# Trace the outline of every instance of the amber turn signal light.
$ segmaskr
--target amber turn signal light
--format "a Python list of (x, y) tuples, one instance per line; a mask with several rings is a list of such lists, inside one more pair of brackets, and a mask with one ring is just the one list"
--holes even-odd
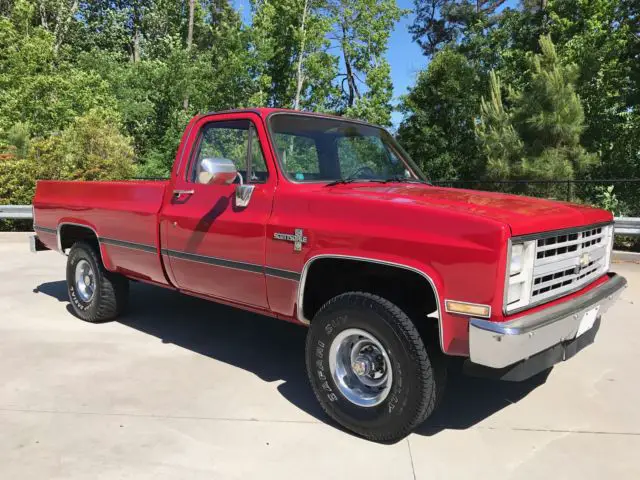
[(491, 311), (491, 307), (487, 305), (469, 303), (449, 300), (445, 300), (445, 308), (447, 312), (452, 313), (475, 316), (476, 317), (489, 318)]

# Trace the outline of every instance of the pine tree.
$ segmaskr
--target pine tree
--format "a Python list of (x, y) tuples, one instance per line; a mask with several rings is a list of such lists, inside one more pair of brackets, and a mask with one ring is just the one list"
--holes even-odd
[(515, 107), (513, 119), (514, 125), (525, 145), (527, 159), (522, 166), (524, 177), (548, 179), (568, 179), (585, 172), (586, 168), (594, 162), (594, 156), (587, 153), (580, 143), (580, 137), (585, 128), (583, 107), (575, 90), (579, 70), (575, 64), (562, 64), (558, 56), (554, 45), (548, 36), (541, 36), (540, 41), (541, 54), (530, 56), (531, 79), (522, 91), (513, 95)]
[(505, 109), (502, 98), (501, 83), (495, 71), (490, 71), (490, 96), (488, 100), (482, 97), (480, 106), (481, 120), (476, 127), (476, 133), (479, 139), (487, 159), (486, 171), (489, 178), (497, 180), (503, 180), (519, 176), (522, 163), (524, 145), (513, 126), (510, 114)]
[(563, 64), (558, 57), (555, 47), (548, 36), (542, 36), (539, 41), (541, 53), (529, 55), (529, 80), (521, 91), (509, 89), (507, 106), (503, 104), (501, 86), (497, 75), (492, 71), (490, 78), (490, 98), (481, 100), (481, 115), (476, 131), (487, 158), (487, 177), (494, 179), (516, 178), (534, 180), (547, 180), (570, 179), (582, 174), (595, 160), (594, 156), (587, 153), (580, 143), (580, 137), (584, 129), (584, 114), (580, 100), (575, 91), (575, 83), (577, 79), (577, 67), (573, 64)]

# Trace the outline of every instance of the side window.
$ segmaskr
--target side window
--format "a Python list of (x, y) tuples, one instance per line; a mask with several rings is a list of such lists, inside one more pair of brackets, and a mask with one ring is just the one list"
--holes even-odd
[(258, 136), (256, 132), (251, 125), (252, 132), (251, 137), (252, 170), (252, 178), (250, 183), (258, 183), (266, 181), (268, 177), (268, 172)]
[[(189, 181), (195, 182), (199, 164), (204, 158), (224, 158), (232, 161), (241, 175), (245, 183), (264, 183), (268, 177), (268, 172), (263, 154), (257, 134), (250, 120), (232, 120), (234, 121), (214, 122), (207, 124), (202, 128), (190, 169)], [(251, 179), (247, 179), (249, 152), (251, 152)], [(251, 138), (251, 147), (249, 150), (249, 142)]]
[(320, 176), (320, 163), (319, 156), (315, 140), (309, 137), (285, 134), (277, 132), (274, 136), (274, 141), (282, 159), (283, 167), (291, 177), (297, 180), (312, 180)]

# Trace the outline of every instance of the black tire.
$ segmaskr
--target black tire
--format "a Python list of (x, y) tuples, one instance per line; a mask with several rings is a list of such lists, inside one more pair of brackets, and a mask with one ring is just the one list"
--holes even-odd
[[(306, 351), (307, 372), (314, 392), (323, 409), (332, 419), (345, 428), (369, 440), (387, 443), (398, 441), (406, 436), (432, 413), (444, 387), (437, 382), (442, 376), (435, 373), (424, 343), (414, 324), (402, 310), (384, 298), (364, 292), (350, 292), (335, 297), (325, 304), (314, 317), (307, 336)], [(391, 364), (392, 377), (391, 388), (385, 399), (377, 405), (364, 407), (353, 403), (344, 396), (332, 376), (329, 364), (330, 348), (334, 339), (343, 331), (352, 328), (361, 329), (374, 336), (385, 349)]]
[[(102, 263), (95, 246), (81, 240), (73, 245), (68, 256), (66, 273), (69, 298), (75, 314), (80, 318), (88, 322), (97, 323), (111, 320), (123, 313), (127, 306), (129, 293), (129, 284), (127, 279), (121, 275), (107, 271)], [(92, 296), (88, 301), (84, 301), (76, 290), (75, 279), (76, 265), (83, 260), (88, 262), (94, 274), (95, 288)]]

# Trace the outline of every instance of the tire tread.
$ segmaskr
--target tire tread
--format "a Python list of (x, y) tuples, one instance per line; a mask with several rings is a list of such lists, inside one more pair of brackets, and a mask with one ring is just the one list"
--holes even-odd
[(99, 300), (96, 309), (90, 308), (84, 311), (79, 311), (74, 307), (74, 311), (84, 320), (93, 323), (102, 323), (113, 319), (119, 316), (126, 308), (128, 301), (128, 280), (124, 277), (118, 274), (110, 272), (105, 268), (94, 246), (84, 241), (80, 241), (74, 244), (69, 254), (69, 259), (79, 251), (90, 257), (98, 268), (97, 277), (97, 298)]
[[(350, 307), (363, 308), (390, 315), (393, 323), (392, 328), (396, 333), (404, 338), (403, 344), (409, 346), (408, 351), (410, 359), (418, 368), (419, 378), (415, 379), (420, 387), (419, 397), (420, 399), (410, 420), (403, 425), (399, 425), (395, 430), (382, 433), (378, 433), (356, 426), (348, 426), (351, 430), (367, 439), (378, 442), (392, 442), (404, 438), (419, 425), (425, 421), (435, 408), (436, 402), (438, 385), (434, 385), (436, 378), (424, 343), (419, 332), (409, 317), (398, 306), (386, 299), (377, 295), (361, 291), (354, 291), (341, 294), (331, 299), (322, 306), (315, 316), (318, 316), (333, 308), (338, 304), (342, 307)], [(314, 394), (327, 415), (337, 421), (323, 398), (314, 390)], [(309, 336), (306, 346), (306, 355), (309, 359), (310, 342), (311, 336)], [(309, 378), (312, 382), (311, 373), (308, 368)]]

